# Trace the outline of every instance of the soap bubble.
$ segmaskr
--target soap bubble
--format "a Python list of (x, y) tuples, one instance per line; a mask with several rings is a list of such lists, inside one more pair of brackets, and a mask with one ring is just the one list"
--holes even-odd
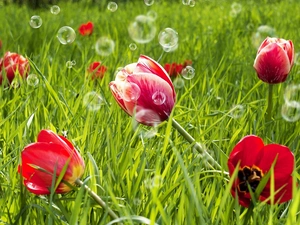
[(72, 27), (66, 26), (61, 27), (58, 31), (57, 36), (57, 37), (60, 43), (66, 45), (66, 44), (70, 44), (73, 43), (76, 37), (76, 34)]
[(173, 82), (175, 88), (180, 89), (184, 87), (184, 80), (180, 77), (176, 77)]
[(154, 0), (144, 0), (144, 3), (148, 6), (150, 6), (154, 4)]
[(182, 71), (181, 73), (182, 77), (188, 80), (192, 79), (195, 75), (195, 69), (191, 66), (186, 66)]
[(152, 99), (155, 105), (160, 105), (164, 104), (166, 100), (166, 96), (163, 92), (159, 91), (157, 91), (152, 95)]
[(288, 104), (283, 104), (282, 107), (281, 112), (281, 116), (282, 114), (283, 119), (289, 122), (295, 122), (300, 119), (300, 107), (289, 106)]
[(284, 93), (284, 97), (285, 103), (287, 106), (294, 107), (300, 107), (300, 85), (297, 85), (294, 84), (287, 86)]
[(243, 105), (234, 105), (232, 109), (231, 108), (230, 116), (234, 119), (238, 119), (242, 117), (244, 115), (245, 109)]
[(251, 38), (252, 39), (252, 43), (255, 48), (258, 48), (267, 36), (268, 37), (276, 37), (276, 34), (275, 29), (267, 25), (262, 25), (258, 27), (256, 32), (254, 33), (253, 34)]
[(31, 86), (37, 86), (39, 83), (39, 79), (37, 75), (35, 74), (29, 74), (26, 79), (28, 85)]
[(237, 14), (239, 14), (242, 10), (242, 5), (240, 3), (234, 2), (231, 4), (231, 10)]
[(124, 89), (123, 96), (122, 96), (124, 101), (131, 102), (137, 101), (140, 96), (141, 92), (141, 91), (138, 85), (134, 83), (131, 83), (127, 82), (123, 87)]
[(151, 17), (144, 15), (138, 15), (135, 19), (128, 27), (129, 37), (130, 35), (131, 39), (138, 43), (144, 44), (149, 42), (152, 41), (156, 34), (156, 29), (154, 21)]
[(154, 21), (157, 19), (157, 13), (154, 11), (151, 10), (147, 12), (147, 16)]
[(160, 32), (158, 36), (159, 42), (160, 44), (164, 49), (167, 52), (171, 49), (178, 44), (178, 33), (174, 30), (171, 28), (166, 28)]
[(107, 9), (112, 12), (115, 12), (118, 8), (118, 6), (116, 2), (109, 2), (107, 6)]
[(73, 64), (72, 65), (72, 61), (67, 61), (66, 64), (67, 69), (68, 68), (72, 68)]
[(40, 27), (41, 27), (42, 23), (42, 20), (40, 16), (36, 15), (35, 15), (33, 16), (32, 16), (29, 23), (31, 27), (36, 29)]
[(16, 79), (12, 80), (12, 81), (10, 85), (11, 87), (15, 89), (18, 88), (19, 88), (20, 84), (18, 80), (19, 79)]
[(131, 43), (130, 45), (129, 43), (129, 48), (131, 51), (135, 51), (137, 49), (137, 45), (135, 43)]
[(192, 7), (194, 7), (196, 3), (196, 1), (194, 0), (190, 0), (189, 2), (189, 6)]
[(152, 121), (152, 124), (149, 125), (153, 126), (156, 126), (161, 123), (161, 120), (158, 114), (154, 111), (150, 109), (139, 109), (135, 114), (133, 118), (137, 121)]
[(50, 12), (55, 15), (57, 15), (60, 11), (60, 7), (56, 5), (54, 5), (50, 8)]
[(182, 0), (182, 4), (185, 5), (189, 5), (190, 0)]
[(102, 56), (107, 56), (114, 52), (115, 45), (114, 41), (107, 37), (102, 37), (98, 39), (95, 45), (96, 53)]
[(103, 99), (101, 95), (94, 91), (93, 91), (86, 94), (85, 95), (83, 99), (83, 104), (88, 110), (92, 111), (96, 111), (100, 109), (102, 104), (103, 104)]

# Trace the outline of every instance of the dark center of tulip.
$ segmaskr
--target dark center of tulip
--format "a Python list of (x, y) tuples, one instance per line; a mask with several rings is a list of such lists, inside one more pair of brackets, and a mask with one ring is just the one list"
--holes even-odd
[(259, 184), (259, 183), (263, 176), (263, 173), (261, 169), (255, 166), (250, 167), (246, 166), (242, 167), (244, 168), (239, 169), (238, 174), (239, 182), (238, 186), (238, 190), (241, 192), (245, 192), (249, 193), (248, 184), (254, 193), (256, 189)]

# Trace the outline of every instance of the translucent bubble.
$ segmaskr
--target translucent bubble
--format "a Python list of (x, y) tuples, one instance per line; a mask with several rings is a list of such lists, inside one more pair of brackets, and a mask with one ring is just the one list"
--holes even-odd
[(178, 42), (175, 46), (171, 47), (163, 47), (163, 50), (166, 52), (172, 52), (178, 49)]
[(296, 85), (292, 84), (292, 85), (287, 86), (284, 93), (284, 97), (285, 103), (287, 106), (294, 107), (300, 107), (300, 85)]
[(239, 119), (240, 118), (244, 115), (245, 109), (243, 105), (234, 105), (232, 109), (231, 108), (230, 116), (235, 119)]
[(176, 77), (173, 82), (175, 88), (180, 89), (184, 87), (184, 80), (180, 77)]
[(141, 110), (137, 110), (136, 114), (134, 115), (134, 119), (139, 122), (145, 121), (150, 122), (152, 123), (148, 125), (155, 126), (156, 126), (161, 123), (161, 120), (159, 116), (155, 111), (148, 109), (139, 109)]
[(60, 11), (60, 7), (56, 5), (54, 5), (50, 8), (50, 12), (55, 15), (57, 15)]
[(156, 34), (156, 27), (154, 21), (151, 17), (144, 15), (138, 15), (135, 19), (128, 27), (129, 37), (130, 35), (131, 39), (138, 43), (144, 44), (149, 42), (152, 41)]
[(72, 68), (73, 64), (72, 65), (72, 61), (67, 61), (66, 64), (67, 69), (68, 68)]
[(159, 91), (157, 91), (152, 95), (152, 99), (155, 105), (160, 105), (164, 104), (166, 100), (166, 96), (163, 92)]
[(196, 3), (196, 1), (194, 0), (190, 0), (189, 2), (189, 6), (192, 7), (194, 7)]
[(131, 43), (129, 46), (129, 48), (131, 51), (135, 51), (137, 49), (137, 45), (135, 43)]
[(109, 2), (107, 6), (107, 9), (112, 12), (115, 12), (118, 8), (118, 6), (116, 2)]
[(16, 79), (15, 79), (11, 82), (10, 86), (15, 89), (18, 88), (19, 88), (20, 84), (18, 80)]
[(150, 6), (154, 4), (154, 0), (144, 0), (144, 3), (148, 6)]
[(275, 37), (276, 35), (275, 29), (271, 27), (266, 25), (263, 25), (258, 27), (256, 32), (252, 34), (252, 38), (251, 36), (253, 46), (256, 48), (258, 48), (261, 44), (263, 40), (267, 37)]
[(94, 91), (93, 91), (86, 94), (85, 95), (83, 99), (83, 104), (88, 110), (92, 111), (96, 111), (100, 109), (102, 104), (103, 104), (103, 99), (101, 95)]
[(231, 18), (232, 17), (236, 17), (238, 13), (236, 11), (232, 10), (231, 10), (229, 14)]
[(300, 119), (300, 107), (296, 107), (290, 106), (286, 104), (283, 104), (282, 107), (281, 112), (281, 116), (282, 114), (283, 119), (289, 122), (295, 122)]
[(296, 65), (300, 65), (300, 52), (298, 52), (295, 54), (295, 58), (294, 62)]
[(98, 39), (95, 45), (95, 47), (96, 53), (102, 56), (107, 56), (114, 52), (115, 46), (115, 45), (114, 41), (107, 37), (102, 37)]
[(188, 80), (192, 79), (195, 75), (195, 69), (191, 66), (186, 66), (182, 71), (181, 73), (182, 77)]
[(171, 28), (166, 28), (160, 32), (158, 36), (159, 42), (160, 44), (164, 49), (167, 53), (168, 52), (170, 48), (171, 49), (178, 44), (178, 33), (174, 30)]
[(40, 27), (41, 27), (42, 23), (42, 20), (40, 16), (36, 15), (35, 15), (33, 16), (32, 16), (29, 23), (31, 27), (36, 29)]
[(76, 61), (74, 60), (71, 61), (72, 66), (75, 66), (76, 65)]
[(189, 5), (190, 0), (182, 0), (182, 4), (185, 5)]
[(142, 138), (150, 139), (156, 136), (157, 134), (157, 129), (158, 128), (154, 127), (149, 130), (145, 132), (142, 132), (140, 135), (141, 139)]
[(154, 11), (151, 10), (147, 12), (147, 16), (154, 21), (157, 19), (157, 13)]
[(66, 44), (70, 44), (73, 43), (76, 37), (76, 34), (72, 27), (66, 26), (61, 27), (58, 31), (57, 36), (57, 37), (60, 43), (66, 45)]
[(232, 2), (231, 9), (231, 10), (235, 12), (237, 14), (241, 12), (242, 10), (242, 5), (240, 3), (234, 2), (233, 4)]
[(124, 101), (131, 102), (137, 101), (140, 96), (141, 92), (141, 91), (138, 85), (134, 83), (131, 83), (127, 82), (124, 86), (123, 92), (123, 96), (122, 96)]
[(26, 79), (28, 85), (31, 86), (37, 86), (39, 83), (39, 79), (37, 75), (35, 74), (29, 74)]
[(136, 198), (133, 199), (133, 204), (136, 205), (140, 205), (142, 202), (140, 199)]

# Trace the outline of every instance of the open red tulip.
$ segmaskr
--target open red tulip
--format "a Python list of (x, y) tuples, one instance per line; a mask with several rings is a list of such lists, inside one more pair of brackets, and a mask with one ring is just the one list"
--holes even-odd
[[(231, 191), (232, 196), (234, 197), (238, 196), (239, 203), (246, 208), (250, 205), (251, 199), (250, 193), (248, 187), (249, 186), (254, 193), (261, 180), (270, 170), (275, 160), (274, 171), (275, 188), (274, 203), (282, 203), (292, 199), (292, 174), (294, 167), (294, 156), (288, 147), (277, 144), (272, 144), (264, 145), (262, 139), (254, 135), (250, 135), (245, 137), (236, 145), (231, 153), (230, 153), (228, 161), (229, 173), (231, 177), (239, 163), (238, 175), (233, 184)], [(271, 188), (270, 179), (269, 179), (261, 194), (260, 192), (259, 200), (263, 201), (270, 197)], [(266, 202), (270, 204), (270, 201)]]
[(67, 182), (72, 185), (74, 185), (75, 181), (83, 176), (85, 165), (83, 159), (71, 143), (65, 138), (56, 134), (49, 130), (43, 130), (38, 134), (37, 142), (27, 145), (21, 153), (21, 164), (18, 168), (18, 171), (22, 176), (24, 180), (24, 184), (29, 191), (38, 195), (45, 195), (50, 194), (50, 191), (53, 177), (58, 177), (66, 165), (67, 168), (62, 180), (55, 191), (57, 193), (65, 193), (70, 191), (72, 189), (65, 183)]
[(94, 79), (101, 78), (99, 79), (103, 78), (105, 73), (107, 69), (108, 68), (103, 65), (101, 65), (101, 62), (94, 62), (91, 64), (90, 65), (88, 69), (88, 72), (92, 74), (91, 78), (94, 80)]
[(4, 56), (0, 61), (0, 85), (2, 84), (4, 76), (6, 76), (9, 83), (11, 83), (14, 78), (18, 73), (21, 77), (25, 77), (29, 74), (30, 68), (29, 61), (24, 57), (23, 56), (16, 53), (6, 52)]
[(294, 59), (294, 47), (292, 41), (279, 38), (273, 38), (267, 37), (262, 43), (258, 50), (256, 58), (254, 62), (254, 68), (256, 71), (259, 78), (263, 81), (271, 84), (280, 83), (285, 81), (293, 65)]
[(145, 125), (154, 126), (167, 119), (170, 115), (175, 103), (176, 94), (171, 80), (169, 76), (162, 66), (148, 56), (141, 55), (137, 63), (130, 64), (126, 66), (122, 70), (117, 73), (115, 81), (110, 82), (110, 88), (115, 99), (124, 111), (130, 115), (135, 117), (136, 121)]
[(79, 28), (79, 33), (84, 36), (88, 36), (92, 34), (94, 26), (92, 22), (87, 22), (86, 24), (82, 24)]

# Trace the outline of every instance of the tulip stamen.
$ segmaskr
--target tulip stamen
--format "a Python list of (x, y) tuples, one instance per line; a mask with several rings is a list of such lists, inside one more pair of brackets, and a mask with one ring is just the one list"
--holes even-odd
[(239, 183), (237, 187), (240, 192), (244, 192), (249, 193), (248, 184), (254, 193), (256, 189), (259, 184), (259, 183), (263, 176), (263, 173), (261, 169), (255, 166), (250, 167), (246, 166), (245, 166), (239, 170), (238, 173)]

